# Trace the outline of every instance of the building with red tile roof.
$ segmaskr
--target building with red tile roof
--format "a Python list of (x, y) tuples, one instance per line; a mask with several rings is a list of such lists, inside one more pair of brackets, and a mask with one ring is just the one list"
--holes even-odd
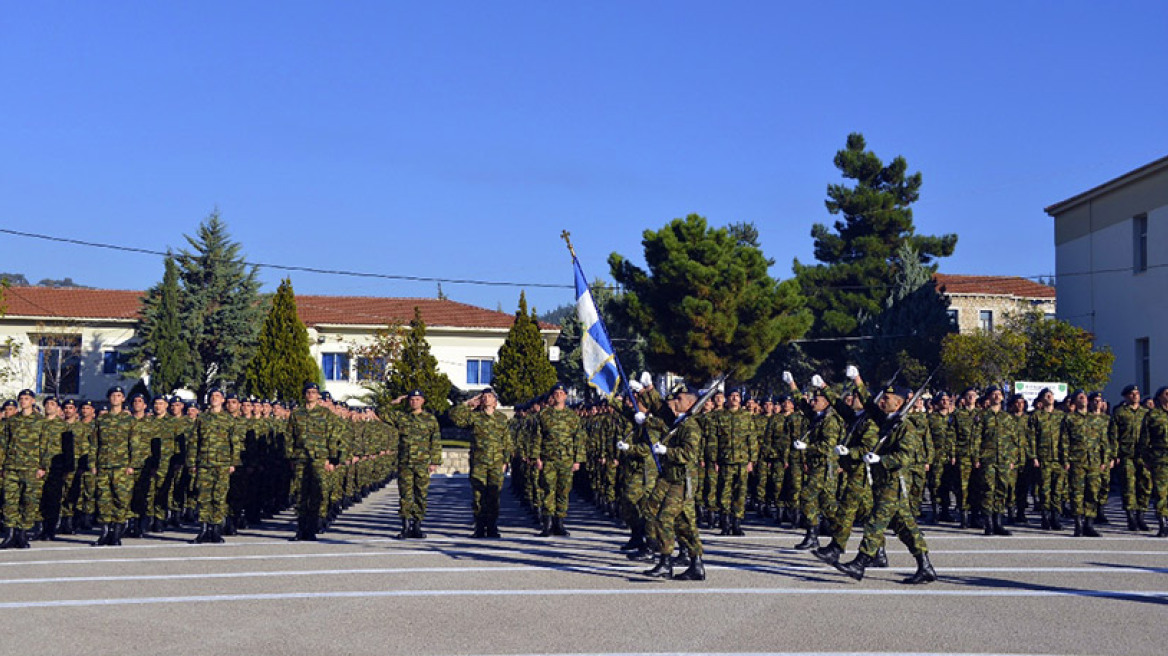
[(978, 330), (990, 330), (1008, 314), (1037, 309), (1050, 317), (1056, 314), (1056, 288), (1024, 278), (1011, 276), (964, 275), (937, 273), (934, 277), (939, 292), (948, 298), (950, 317), (962, 334)]

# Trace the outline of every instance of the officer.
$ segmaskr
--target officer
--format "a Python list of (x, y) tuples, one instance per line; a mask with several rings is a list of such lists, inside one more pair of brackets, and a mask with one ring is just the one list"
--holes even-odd
[(397, 411), (393, 413), (393, 421), (399, 436), (398, 444), (399, 464), (398, 468), (399, 510), (402, 526), (398, 538), (425, 538), (426, 534), (422, 530), (422, 523), (426, 514), (430, 476), (436, 471), (442, 460), (439, 425), (435, 417), (424, 409), (425, 397), (421, 389), (416, 389), (405, 395), (408, 405), (408, 412)]
[(504, 479), (514, 448), (513, 441), (506, 416), (497, 411), (497, 396), (492, 388), (488, 387), (472, 398), (450, 410), (450, 419), (456, 426), (471, 429), (470, 468), (469, 476), (472, 492), (472, 507), (475, 520), (473, 538), (499, 538), (498, 522), (500, 505), (500, 495)]
[(531, 446), (531, 457), (539, 474), (543, 496), (542, 503), (543, 514), (540, 537), (546, 537), (553, 535), (568, 536), (568, 532), (564, 525), (574, 474), (585, 456), (583, 448), (584, 437), (580, 428), (578, 415), (566, 407), (567, 393), (562, 383), (555, 383), (549, 393), (549, 403), (539, 413), (537, 421), (538, 430)]

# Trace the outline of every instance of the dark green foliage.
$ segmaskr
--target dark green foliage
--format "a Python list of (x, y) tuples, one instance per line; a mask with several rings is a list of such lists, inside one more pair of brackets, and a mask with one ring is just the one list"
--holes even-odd
[(429, 345), (425, 338), (426, 328), (419, 308), (415, 308), (415, 315), (403, 337), (399, 359), (393, 366), (386, 379), (385, 390), (388, 397), (392, 399), (407, 393), (414, 389), (421, 389), (425, 397), (425, 407), (436, 413), (446, 412), (450, 404), (447, 398), (451, 389), (451, 382), (447, 376), (439, 372), (437, 359), (431, 354)]
[(144, 365), (149, 364), (152, 394), (166, 394), (185, 385), (185, 377), (190, 365), (190, 349), (183, 335), (182, 319), (180, 314), (183, 292), (179, 285), (177, 267), (173, 257), (169, 256), (164, 260), (164, 276), (162, 281), (148, 290), (142, 300), (139, 325), (135, 330), (140, 342), (126, 353), (129, 360), (140, 371)]
[(30, 283), (24, 274), (18, 273), (0, 273), (0, 285), (7, 286), (29, 286)]
[(283, 279), (273, 299), (259, 336), (255, 354), (247, 366), (244, 387), (246, 393), (265, 398), (285, 400), (295, 400), (301, 398), (304, 383), (317, 381), (321, 375), (319, 367), (311, 354), (306, 328), (299, 318), (291, 279)]
[(243, 374), (245, 365), (252, 359), (264, 310), (259, 301), (257, 269), (247, 266), (240, 253), (240, 244), (230, 240), (226, 227), (217, 210), (200, 224), (196, 237), (185, 236), (192, 250), (183, 250), (178, 257), (179, 273), (183, 288), (182, 313), (185, 319), (184, 336), (192, 348), (190, 364), (185, 377), (188, 384), (202, 396), (210, 385), (238, 380)]
[(656, 371), (677, 373), (690, 380), (704, 381), (723, 372), (738, 380), (750, 379), (758, 366), (778, 344), (801, 336), (812, 321), (794, 280), (779, 283), (767, 274), (768, 262), (759, 248), (749, 242), (749, 231), (737, 227), (734, 234), (727, 228), (710, 228), (704, 218), (694, 213), (683, 219), (675, 219), (659, 231), (645, 230), (642, 240), (648, 272), (615, 253), (608, 258), (613, 277), (626, 291), (613, 306), (620, 321), (637, 328), (646, 337), (648, 365)]
[(1025, 364), (1019, 376), (1022, 380), (1066, 382), (1071, 388), (1081, 388), (1091, 390), (1101, 390), (1110, 380), (1115, 357), (1108, 347), (1095, 350), (1094, 335), (1066, 321), (1048, 318), (1039, 310), (1033, 310), (1022, 314), (1010, 316), (1003, 329), (1017, 331), (1026, 337), (1027, 343)]
[(539, 331), (538, 320), (533, 312), (529, 313), (524, 293), (521, 293), (514, 321), (503, 344), (499, 350), (498, 360), (495, 365), (493, 386), (502, 404), (511, 405), (524, 402), (548, 391), (557, 379), (557, 373), (547, 354), (547, 349)]
[[(922, 264), (930, 264), (937, 258), (952, 255), (957, 241), (957, 235), (928, 236), (915, 234), (910, 205), (918, 199), (922, 178), (920, 173), (907, 174), (907, 162), (899, 156), (886, 166), (873, 152), (867, 150), (863, 136), (855, 133), (848, 135), (846, 148), (837, 152), (834, 162), (844, 178), (855, 181), (855, 185), (829, 184), (825, 206), (832, 215), (843, 215), (830, 227), (816, 223), (812, 229), (815, 259), (821, 264), (806, 266), (795, 260), (793, 269), (815, 317), (809, 338), (829, 338), (859, 335), (863, 318), (876, 316), (883, 311), (882, 303), (895, 284), (896, 251), (906, 243), (916, 251)], [(837, 366), (843, 350), (835, 343), (808, 345), (808, 351), (814, 358), (831, 358)]]

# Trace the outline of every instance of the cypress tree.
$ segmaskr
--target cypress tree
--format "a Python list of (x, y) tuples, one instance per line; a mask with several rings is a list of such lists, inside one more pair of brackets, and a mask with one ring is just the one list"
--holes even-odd
[(183, 250), (178, 257), (179, 274), (184, 290), (182, 311), (185, 321), (183, 336), (191, 347), (191, 357), (185, 377), (201, 398), (212, 384), (222, 384), (240, 379), (253, 355), (264, 310), (260, 303), (258, 274), (256, 267), (249, 267), (242, 258), (239, 243), (231, 241), (225, 224), (216, 210), (200, 224), (196, 237), (184, 236), (192, 250)]
[(249, 393), (263, 397), (290, 400), (300, 398), (304, 382), (317, 381), (320, 377), (320, 370), (311, 354), (306, 328), (299, 318), (291, 280), (286, 278), (281, 283), (273, 299), (259, 336), (255, 355), (247, 365), (245, 389)]
[(180, 314), (183, 292), (179, 285), (178, 271), (174, 258), (168, 254), (164, 263), (164, 276), (162, 282), (150, 288), (142, 299), (139, 324), (136, 330), (141, 342), (127, 352), (130, 362), (140, 368), (148, 363), (151, 363), (150, 392), (155, 395), (165, 394), (186, 384), (186, 376), (190, 363), (190, 350), (187, 342), (184, 338)]
[(386, 387), (392, 398), (405, 394), (414, 389), (421, 389), (425, 397), (425, 407), (436, 413), (445, 412), (449, 406), (448, 396), (451, 389), (451, 382), (447, 376), (439, 372), (437, 359), (431, 354), (430, 347), (425, 337), (426, 327), (419, 308), (415, 307), (414, 316), (403, 339), (399, 358), (387, 376)]
[(502, 404), (511, 405), (523, 402), (548, 391), (557, 379), (556, 369), (549, 359), (544, 341), (540, 335), (538, 321), (534, 309), (529, 313), (524, 293), (521, 292), (515, 318), (506, 338), (499, 351), (498, 361), (495, 366), (493, 386)]

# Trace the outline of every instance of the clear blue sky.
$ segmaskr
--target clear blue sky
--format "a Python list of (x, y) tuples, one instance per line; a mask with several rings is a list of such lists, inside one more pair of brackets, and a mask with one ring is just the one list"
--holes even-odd
[[(994, 3), (900, 2), (859, 3), (559, 2), (6, 3), (0, 15), (0, 227), (152, 249), (175, 247), (217, 206), (250, 260), (391, 274), (571, 284), (570, 261), (558, 234), (569, 229), (588, 275), (608, 277), (606, 258), (612, 250), (640, 259), (640, 232), (695, 211), (716, 224), (755, 221), (777, 277), (789, 277), (792, 258), (811, 261), (810, 225), (833, 220), (823, 207), (826, 184), (840, 180), (830, 161), (850, 131), (859, 131), (885, 160), (901, 154), (925, 179), (915, 216), (919, 233), (959, 233), (958, 251), (941, 265), (949, 273), (1036, 275), (1053, 272), (1053, 238), (1047, 206), (1168, 153), (1168, 2), (1045, 2)], [(0, 271), (22, 272), (31, 280), (66, 277), (101, 288), (143, 289), (162, 278), (161, 259), (0, 235)], [(298, 293), (433, 297), (435, 285), (299, 273), (292, 276)], [(513, 311), (520, 289), (445, 284), (452, 299)], [(542, 311), (573, 300), (569, 289), (528, 289), (529, 299)], [(274, 289), (282, 273), (264, 270), (265, 289)]]

